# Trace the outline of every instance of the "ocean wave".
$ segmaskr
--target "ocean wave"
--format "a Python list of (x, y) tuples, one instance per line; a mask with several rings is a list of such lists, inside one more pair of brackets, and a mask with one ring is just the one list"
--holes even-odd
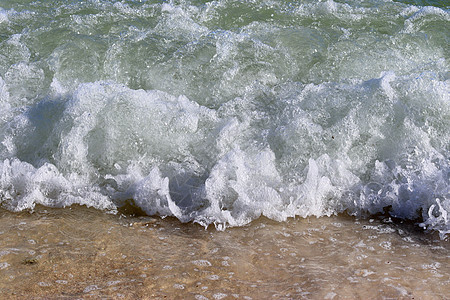
[(80, 204), (114, 212), (130, 204), (150, 215), (175, 216), (183, 222), (195, 222), (220, 228), (244, 225), (261, 216), (281, 221), (297, 216), (322, 216), (343, 213), (362, 216), (386, 212), (397, 218), (417, 220), (422, 227), (439, 231), (443, 239), (449, 231), (448, 213), (450, 209), (449, 185), (450, 119), (447, 37), (444, 28), (448, 27), (448, 12), (445, 8), (413, 6), (389, 1), (352, 2), (316, 1), (289, 2), (255, 1), (247, 3), (226, 0), (206, 2), (129, 3), (124, 1), (91, 1), (67, 4), (62, 2), (55, 8), (39, 2), (12, 8), (7, 0), (0, 11), (0, 200), (2, 207), (16, 211), (33, 208), (36, 204), (58, 207)]

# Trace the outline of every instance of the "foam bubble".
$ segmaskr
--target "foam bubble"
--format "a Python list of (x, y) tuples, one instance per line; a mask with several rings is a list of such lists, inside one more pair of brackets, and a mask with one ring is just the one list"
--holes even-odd
[(4, 9), (0, 7), (0, 23), (6, 23), (8, 20), (8, 12), (4, 10)]

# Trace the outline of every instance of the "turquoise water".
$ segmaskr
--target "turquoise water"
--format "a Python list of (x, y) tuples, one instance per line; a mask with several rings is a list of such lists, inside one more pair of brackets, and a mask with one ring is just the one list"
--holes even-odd
[(443, 239), (450, 231), (449, 155), (450, 151), (449, 52), (450, 13), (444, 1), (278, 1), (258, 0), (245, 2), (235, 1), (4, 1), (0, 2), (0, 200), (2, 207), (15, 211), (31, 209), (37, 204), (59, 208), (79, 204), (114, 211), (125, 205), (134, 205), (150, 215), (175, 216), (183, 222), (191, 221), (220, 228), (244, 225), (263, 215), (280, 222), (294, 216), (327, 216), (343, 212), (360, 216), (386, 212), (398, 218), (415, 220), (421, 227), (439, 231)]

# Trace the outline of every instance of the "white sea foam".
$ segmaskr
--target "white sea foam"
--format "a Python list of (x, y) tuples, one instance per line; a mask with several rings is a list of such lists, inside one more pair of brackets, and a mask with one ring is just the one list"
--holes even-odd
[(8, 20), (8, 15), (7, 11), (6, 11), (0, 7), (0, 23), (6, 23)]
[[(61, 207), (77, 203), (104, 209), (111, 209), (129, 199), (149, 214), (172, 215), (183, 221), (193, 220), (205, 225), (211, 223), (239, 226), (263, 215), (280, 221), (292, 216), (329, 215), (346, 210), (352, 213), (377, 213), (390, 205), (396, 217), (415, 218), (420, 209), (432, 227), (449, 226), (445, 214), (448, 162), (433, 146), (434, 141), (414, 123), (420, 122), (406, 115), (408, 104), (399, 102), (400, 93), (411, 92), (406, 90), (393, 91), (392, 84), (405, 81), (388, 72), (380, 78), (352, 86), (328, 84), (317, 86), (306, 86), (284, 111), (292, 116), (288, 119), (282, 115), (272, 123), (271, 134), (265, 147), (249, 144), (248, 136), (262, 133), (255, 120), (240, 122), (234, 117), (218, 117), (216, 113), (183, 97), (176, 97), (157, 91), (135, 91), (120, 85), (102, 82), (80, 86), (65, 103), (42, 103), (39, 112), (26, 111), (7, 124), (16, 131), (5, 130), (3, 155), (19, 157), (6, 159), (0, 164), (2, 200), (4, 206), (14, 210), (30, 209), (36, 204)], [(347, 91), (358, 103), (333, 117), (326, 111), (338, 113), (330, 101), (338, 101), (335, 90)], [(39, 123), (38, 117), (58, 108), (60, 117), (51, 124)], [(449, 111), (438, 92), (436, 101), (444, 112)], [(440, 209), (435, 211), (436, 197), (441, 197)], [(318, 98), (323, 100), (312, 107), (308, 102)], [(53, 153), (51, 161), (45, 162), (46, 152)], [(380, 97), (377, 102), (370, 101), (371, 96)], [(329, 115), (325, 118), (314, 119), (321, 115)], [(15, 147), (8, 149), (8, 143)]]

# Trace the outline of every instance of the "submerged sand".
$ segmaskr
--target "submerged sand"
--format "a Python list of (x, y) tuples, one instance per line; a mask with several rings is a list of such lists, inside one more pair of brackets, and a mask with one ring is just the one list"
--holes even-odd
[(293, 219), (280, 223), (262, 218), (245, 227), (228, 229), (222, 232), (211, 228), (207, 230), (195, 224), (181, 224), (178, 220), (108, 214), (92, 209), (76, 207), (69, 209), (53, 209), (39, 208), (33, 213), (16, 213), (0, 210), (0, 294), (2, 298), (66, 299), (95, 298), (118, 299), (327, 299), (444, 299), (450, 296), (450, 242), (440, 240), (436, 234), (425, 234), (410, 224), (397, 223), (384, 216), (376, 219), (360, 220), (346, 216), (300, 219)]

